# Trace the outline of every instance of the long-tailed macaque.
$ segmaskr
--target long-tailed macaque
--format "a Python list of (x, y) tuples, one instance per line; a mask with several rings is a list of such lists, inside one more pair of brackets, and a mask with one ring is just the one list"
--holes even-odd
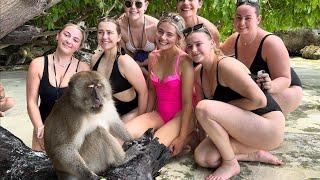
[(110, 166), (115, 166), (120, 165), (130, 160), (142, 152), (142, 147), (135, 148), (131, 148), (125, 153), (117, 139), (118, 137), (125, 142), (132, 139), (123, 124), (117, 112), (112, 99), (112, 94), (110, 84), (103, 76), (96, 72), (87, 71), (75, 74), (71, 79), (69, 83), (69, 87), (62, 97), (57, 101), (45, 122), (44, 141), (45, 139), (45, 149), (48, 155), (52, 160), (59, 179), (99, 179), (98, 173), (105, 170)]

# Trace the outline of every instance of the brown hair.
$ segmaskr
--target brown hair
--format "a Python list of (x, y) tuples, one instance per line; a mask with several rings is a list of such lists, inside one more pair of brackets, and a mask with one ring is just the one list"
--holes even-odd
[(121, 34), (121, 29), (119, 23), (113, 18), (107, 17), (103, 17), (101, 18), (100, 18), (98, 22), (97, 27), (98, 29), (99, 24), (102, 22), (110, 22), (115, 24), (116, 26), (116, 30), (119, 35)]
[[(121, 29), (119, 24), (114, 18), (106, 17), (102, 17), (104, 18), (100, 18), (97, 25), (97, 29), (98, 29), (99, 24), (103, 22), (107, 23), (108, 22), (114, 23), (116, 26), (116, 30), (119, 36), (120, 34), (121, 36)], [(109, 54), (107, 58), (108, 59), (113, 58), (111, 57), (116, 57), (116, 54), (119, 52), (121, 52), (121, 49), (120, 40), (117, 44), (117, 49), (118, 49), (116, 53), (113, 54)]]
[(255, 2), (248, 1), (244, 1), (242, 2), (237, 2), (236, 7), (237, 8), (242, 5), (248, 5), (255, 8), (255, 12), (258, 17), (260, 14), (260, 8), (259, 1)]

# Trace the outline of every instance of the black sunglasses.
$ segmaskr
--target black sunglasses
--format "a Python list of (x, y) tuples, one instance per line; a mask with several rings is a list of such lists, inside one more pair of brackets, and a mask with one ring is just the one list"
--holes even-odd
[(124, 4), (126, 7), (127, 8), (131, 8), (135, 2), (135, 5), (138, 10), (139, 9), (143, 6), (143, 3), (140, 1), (135, 1), (134, 3), (129, 0), (126, 0), (124, 3)]
[(257, 0), (237, 0), (236, 6), (237, 5), (238, 6), (243, 3), (247, 2), (253, 4), (257, 4), (260, 2)]
[(189, 27), (183, 30), (183, 34), (185, 38), (191, 34), (192, 32), (196, 32), (202, 30), (202, 32), (206, 33), (207, 34), (212, 38), (210, 33), (204, 25), (205, 24), (202, 23), (198, 24), (192, 27)]

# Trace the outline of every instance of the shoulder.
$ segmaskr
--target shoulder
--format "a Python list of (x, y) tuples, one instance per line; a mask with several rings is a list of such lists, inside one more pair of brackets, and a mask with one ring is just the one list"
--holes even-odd
[(199, 16), (198, 15), (199, 21), (199, 23), (203, 23), (208, 30), (216, 32), (217, 31), (218, 31), (217, 27), (211, 22), (207, 19), (203, 17)]
[(249, 69), (242, 63), (238, 60), (232, 57), (230, 57), (226, 56), (226, 57), (220, 60), (218, 65), (219, 71), (226, 72), (224, 73), (238, 74), (239, 70), (242, 70), (248, 73), (250, 73)]
[(228, 37), (227, 38), (222, 44), (221, 42), (220, 48), (223, 52), (224, 53), (227, 55), (232, 55), (234, 52), (234, 46), (236, 42), (236, 39), (238, 35), (237, 31), (236, 33), (234, 33)]
[(157, 21), (159, 20), (151, 16), (147, 15), (145, 15), (146, 25), (146, 29), (154, 31), (158, 30), (157, 29), (157, 25), (159, 21)]
[(149, 25), (150, 24), (157, 25), (159, 21), (158, 19), (154, 17), (149, 15), (145, 15), (145, 18)]
[(262, 49), (263, 47), (263, 53), (272, 54), (279, 52), (287, 53), (287, 50), (285, 45), (282, 39), (276, 35), (266, 32), (264, 36), (264, 37), (268, 34), (272, 34), (265, 38), (265, 39), (263, 43)]
[(136, 72), (137, 68), (139, 71), (140, 69), (139, 65), (135, 62), (133, 58), (127, 54), (119, 56), (118, 61), (119, 68), (121, 72), (124, 72), (124, 74), (132, 72)]
[(271, 45), (278, 45), (276, 44), (280, 45), (284, 45), (284, 44), (281, 38), (274, 34), (269, 33), (267, 34), (271, 34), (267, 37), (266, 38), (264, 42), (264, 45), (270, 46)]
[(45, 57), (43, 56), (39, 57), (38, 57), (32, 60), (29, 66), (29, 69), (34, 69), (35, 71), (43, 69), (44, 65), (44, 61)]
[(236, 32), (234, 33), (228, 37), (226, 39), (224, 43), (228, 43), (233, 42), (234, 44), (236, 40), (239, 34), (239, 33)]
[(41, 78), (44, 70), (44, 56), (40, 56), (42, 57), (38, 57), (32, 60), (28, 68), (28, 77), (34, 77), (35, 75)]
[(127, 67), (133, 64), (137, 64), (136, 63), (133, 59), (132, 57), (127, 54), (123, 55), (120, 55), (118, 59), (118, 61), (119, 65)]

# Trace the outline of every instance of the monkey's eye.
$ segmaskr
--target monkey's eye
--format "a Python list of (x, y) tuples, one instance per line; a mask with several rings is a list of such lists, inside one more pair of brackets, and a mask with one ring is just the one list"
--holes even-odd
[(92, 89), (93, 87), (94, 89), (94, 85), (92, 84), (87, 86), (89, 87), (88, 88)]
[(96, 86), (98, 87), (96, 88), (100, 88), (98, 89), (102, 88), (102, 84), (98, 83)]

